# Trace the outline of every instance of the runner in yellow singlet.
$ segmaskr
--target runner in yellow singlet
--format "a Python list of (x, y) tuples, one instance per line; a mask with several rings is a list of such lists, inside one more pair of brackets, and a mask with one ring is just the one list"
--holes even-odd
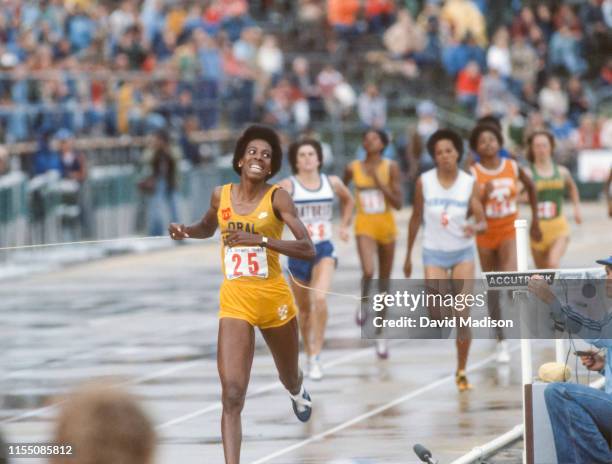
[[(278, 137), (274, 130), (265, 126), (254, 125), (248, 128), (238, 140), (234, 151), (233, 168), (240, 176), (240, 183), (217, 187), (212, 195), (210, 207), (200, 222), (190, 226), (170, 224), (169, 235), (174, 239), (211, 237), (219, 226), (223, 239), (221, 255), (224, 278), (220, 291), (220, 305), (217, 361), (222, 387), (222, 435), (226, 464), (240, 463), (241, 429), (241, 413), (245, 400), (254, 353), (255, 340), (254, 327), (259, 328), (272, 354), (282, 383), (289, 392), (296, 416), (302, 423), (309, 419), (311, 412), (310, 397), (303, 387), (303, 377), (298, 365), (299, 342), (295, 303), (289, 287), (281, 273), (279, 254), (305, 260), (314, 258), (315, 251), (306, 228), (299, 219), (290, 195), (278, 186), (266, 182), (281, 169), (282, 151)], [(282, 240), (282, 233), (285, 223), (295, 236), (295, 240)]]
[[(379, 283), (379, 293), (387, 291), (393, 263), (397, 230), (392, 208), (399, 210), (402, 205), (399, 167), (395, 162), (382, 158), (382, 153), (388, 143), (388, 136), (383, 130), (369, 129), (363, 135), (363, 146), (366, 152), (366, 157), (364, 161), (355, 160), (346, 167), (343, 181), (347, 185), (352, 181), (355, 186), (357, 212), (355, 220), (355, 232), (362, 271), (362, 283), (361, 294), (362, 298), (369, 296), (371, 281), (374, 274), (374, 258), (378, 255)], [(382, 359), (389, 357), (386, 340), (378, 339), (376, 345), (377, 355)], [(367, 314), (361, 311), (361, 305), (357, 312), (357, 321), (359, 325), (364, 325)]]

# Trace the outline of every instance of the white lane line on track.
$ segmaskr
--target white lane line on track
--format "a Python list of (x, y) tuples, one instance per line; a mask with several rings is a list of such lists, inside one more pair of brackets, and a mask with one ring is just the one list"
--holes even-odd
[[(396, 399), (386, 403), (370, 411), (340, 424), (324, 432), (319, 433), (299, 442), (270, 454), (250, 463), (252, 464), (261, 464), (269, 462), (276, 458), (296, 450), (341, 431), (378, 414), (425, 393), (435, 389), (450, 381), (454, 380), (454, 375), (450, 375), (430, 383)], [(488, 364), (495, 359), (496, 355), (491, 355), (467, 369), (467, 372), (472, 372), (480, 369)], [(510, 349), (511, 352), (520, 349), (520, 344)]]
[[(213, 411), (217, 411), (222, 409), (222, 403), (219, 401), (203, 408), (165, 422), (156, 426), (156, 430), (162, 430), (177, 424), (185, 422)], [(368, 347), (342, 356), (322, 365), (326, 369), (337, 366), (358, 358), (368, 355), (372, 356), (372, 347)], [(251, 392), (247, 393), (247, 398), (259, 395), (278, 388), (283, 388), (283, 387), (279, 380), (262, 386)], [(390, 346), (397, 346), (406, 342), (405, 340), (401, 342), (390, 344)]]

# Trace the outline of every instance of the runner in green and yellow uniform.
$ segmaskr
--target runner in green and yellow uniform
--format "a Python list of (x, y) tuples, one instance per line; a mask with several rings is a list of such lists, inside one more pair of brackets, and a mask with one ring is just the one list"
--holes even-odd
[(567, 168), (554, 163), (552, 156), (555, 141), (553, 135), (546, 131), (536, 131), (528, 138), (528, 159), (531, 164), (531, 168), (528, 172), (534, 183), (537, 191), (538, 213), (543, 238), (539, 241), (531, 240), (531, 248), (536, 267), (540, 269), (555, 269), (559, 267), (560, 261), (566, 250), (569, 240), (570, 230), (568, 222), (563, 212), (563, 204), (566, 191), (569, 191), (570, 197), (574, 207), (574, 216), (577, 224), (582, 223), (580, 208), (580, 202), (578, 190)]

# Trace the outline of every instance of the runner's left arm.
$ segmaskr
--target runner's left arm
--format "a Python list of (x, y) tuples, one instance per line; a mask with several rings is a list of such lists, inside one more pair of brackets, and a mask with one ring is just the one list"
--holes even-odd
[(330, 176), (329, 179), (332, 186), (341, 203), (341, 231), (340, 235), (343, 240), (347, 240), (344, 236), (351, 223), (355, 202), (353, 196), (349, 190), (339, 177), (335, 176)]
[[(267, 247), (270, 249), (286, 256), (303, 260), (312, 260), (315, 256), (315, 248), (309, 236), (307, 229), (299, 218), (295, 206), (291, 197), (288, 192), (282, 189), (278, 189), (273, 194), (273, 199), (272, 203), (274, 212), (277, 218), (285, 223), (294, 235), (295, 240), (288, 240), (276, 239), (268, 237)], [(230, 246), (262, 246), (263, 235), (240, 231), (235, 230), (228, 233), (225, 239), (225, 243)]]
[(574, 217), (577, 224), (582, 224), (582, 216), (580, 206), (580, 197), (578, 189), (576, 184), (567, 168), (563, 166), (559, 166), (560, 171), (564, 179), (566, 188), (569, 190), (569, 195), (573, 205), (574, 211)]
[(278, 218), (286, 224), (294, 235), (295, 240), (280, 240), (269, 238), (267, 247), (289, 257), (305, 260), (312, 260), (315, 256), (315, 249), (305, 226), (299, 218), (297, 212), (296, 208), (290, 195), (285, 190), (277, 190), (274, 195), (273, 200), (273, 209)]
[(530, 231), (530, 237), (536, 241), (541, 241), (542, 235), (539, 224), (537, 201), (537, 192), (533, 181), (523, 168), (519, 167), (518, 170), (518, 176), (528, 194), (532, 215), (532, 221)]

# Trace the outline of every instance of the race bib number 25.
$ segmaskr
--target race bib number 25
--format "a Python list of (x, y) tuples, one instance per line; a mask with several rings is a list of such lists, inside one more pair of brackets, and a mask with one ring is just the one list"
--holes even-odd
[(226, 247), (224, 260), (225, 266), (225, 272), (227, 280), (232, 280), (241, 277), (249, 277), (268, 278), (268, 267), (266, 251), (263, 247)]

